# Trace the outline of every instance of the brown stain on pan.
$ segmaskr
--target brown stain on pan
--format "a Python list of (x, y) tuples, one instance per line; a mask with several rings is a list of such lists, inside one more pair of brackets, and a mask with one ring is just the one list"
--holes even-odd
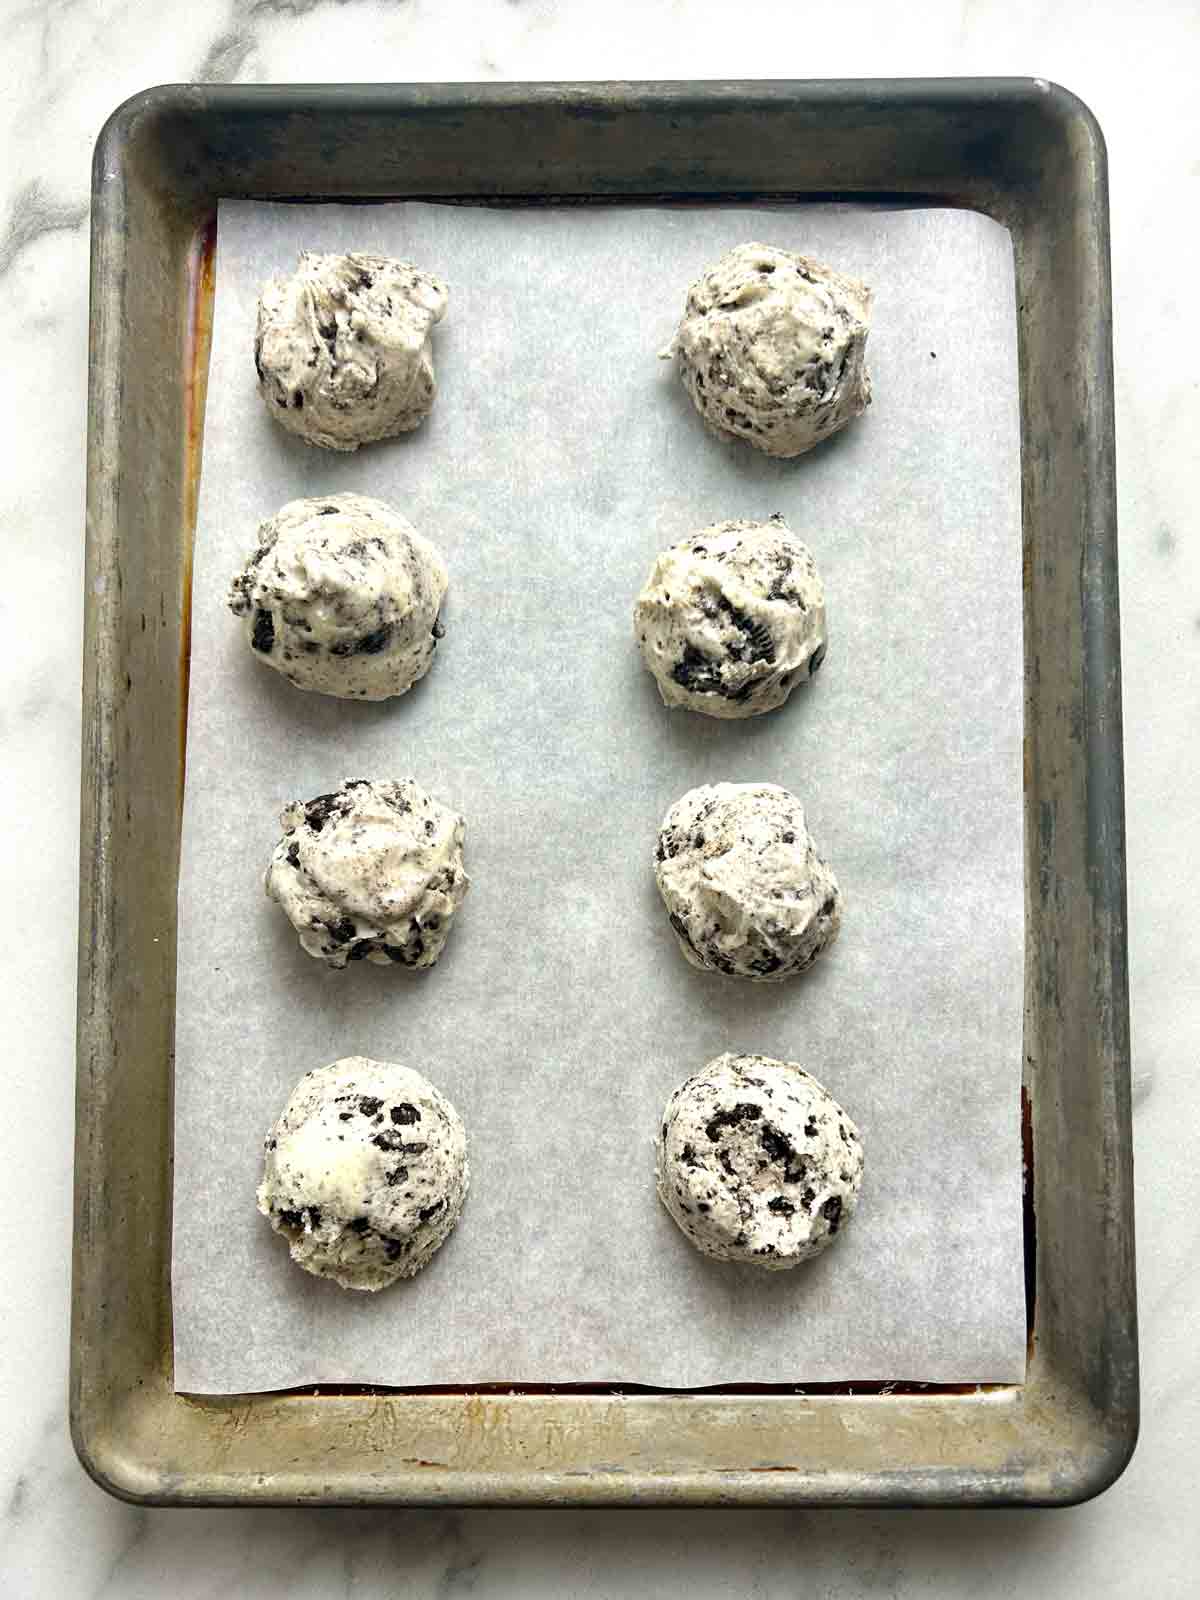
[(195, 234), (187, 256), (186, 283), (188, 306), (186, 345), (184, 355), (185, 456), (183, 478), (184, 503), (182, 577), (180, 604), (181, 700), (180, 709), (179, 804), (182, 809), (185, 776), (192, 620), (192, 586), (195, 531), (202, 463), (204, 424), (213, 320), (217, 218), (214, 210)]
[(1028, 1087), (1023, 1085), (1021, 1092), (1022, 1190), (1023, 1208), (1023, 1251), (1027, 1341), (1027, 1363), (1032, 1362), (1036, 1340), (1036, 1263), (1037, 1245), (1034, 1203), (1034, 1152), (1032, 1102)]
[(257, 1391), (251, 1396), (192, 1394), (177, 1390), (177, 1399), (204, 1406), (225, 1406), (245, 1400), (418, 1396), (505, 1397), (558, 1395), (570, 1397), (671, 1396), (719, 1397), (724, 1396), (791, 1396), (908, 1397), (1007, 1393), (1019, 1385), (985, 1382), (937, 1383), (896, 1380), (850, 1380), (829, 1382), (786, 1384), (739, 1382), (699, 1388), (673, 1388), (615, 1382), (536, 1384), (522, 1382), (455, 1385), (405, 1386), (334, 1384)]

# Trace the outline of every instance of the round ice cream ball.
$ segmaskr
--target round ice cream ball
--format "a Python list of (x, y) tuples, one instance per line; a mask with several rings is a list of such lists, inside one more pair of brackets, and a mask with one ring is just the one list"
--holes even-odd
[(698, 787), (686, 793), (668, 811), (661, 826), (656, 853), (656, 879), (682, 954), (697, 968), (758, 981), (780, 981), (806, 971), (839, 934), (842, 897), (832, 868), (817, 854), (799, 799), (777, 785), (723, 783)]
[(439, 959), (457, 911), (470, 884), (463, 866), (464, 819), (432, 797), (411, 778), (394, 781), (347, 780), (337, 791), (289, 805), (282, 814), (283, 836), (276, 846), (265, 876), (265, 892), (285, 911), (306, 953), (337, 969), (359, 960), (427, 969)]
[(454, 1107), (422, 1074), (407, 1067), (355, 1056), (312, 1071), (300, 1080), (266, 1139), (263, 1178), (257, 1192), (258, 1208), (287, 1240), (292, 1259), (306, 1271), (355, 1290), (379, 1290), (424, 1268), (455, 1227), (469, 1188), (465, 1125)]
[(807, 683), (825, 659), (827, 638), (824, 588), (810, 549), (776, 516), (765, 522), (732, 519), (705, 528), (659, 554), (634, 610), (635, 633), (644, 663), (655, 678), (663, 703), (724, 719), (758, 716), (783, 704), (796, 686)]
[(379, 700), (403, 694), (428, 671), (443, 630), (439, 614), (449, 582), (439, 551), (393, 508), (371, 497), (346, 493), (294, 500), (259, 526), (256, 550), (232, 582), (228, 602), (233, 613), (243, 619), (247, 640), (257, 659), (275, 669), (297, 688), (343, 698)]
[(760, 243), (747, 243), (732, 249), (690, 287), (682, 320), (667, 354), (677, 354), (681, 379), (700, 416), (720, 435), (742, 439), (770, 456), (795, 457), (809, 450), (859, 416), (871, 400), (871, 387), (864, 360), (872, 293), (866, 285), (802, 255)]
[(271, 416), (282, 426), (313, 444), (340, 451), (416, 429), (429, 413), (436, 395), (430, 332), (444, 315), (448, 296), (444, 283), (406, 261), (370, 254), (322, 254), (302, 251), (293, 274), (274, 277), (264, 286), (259, 300), (254, 356), (260, 391)]
[(656, 1145), (656, 1175), (659, 1198), (696, 1249), (717, 1260), (742, 1262), (772, 1270), (786, 1269), (812, 1258), (830, 1245), (857, 1208), (863, 1172), (863, 1146), (855, 1124), (821, 1084), (797, 1064), (757, 1055), (723, 1054), (677, 1088), (667, 1101)]

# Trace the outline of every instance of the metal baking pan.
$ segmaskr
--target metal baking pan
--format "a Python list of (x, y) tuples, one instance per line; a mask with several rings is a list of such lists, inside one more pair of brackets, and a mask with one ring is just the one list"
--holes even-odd
[[(987, 1505), (1075, 1503), (1106, 1488), (1130, 1459), (1138, 1422), (1107, 184), (1103, 138), (1089, 110), (1067, 92), (1038, 80), (156, 88), (124, 104), (99, 135), (93, 179), (76, 1176), (70, 1415), (79, 1458), (98, 1483), (128, 1500), (163, 1504)], [(848, 1385), (683, 1392), (606, 1388), (315, 1391), (195, 1398), (173, 1392), (170, 1272), (176, 896), (187, 700), (190, 555), (201, 454), (217, 198), (432, 198), (500, 202), (887, 198), (975, 207), (1007, 225), (1014, 241), (1018, 305), (1024, 550), (1026, 907), (1026, 1275), (1030, 1333), (1026, 1381), (1012, 1386)]]

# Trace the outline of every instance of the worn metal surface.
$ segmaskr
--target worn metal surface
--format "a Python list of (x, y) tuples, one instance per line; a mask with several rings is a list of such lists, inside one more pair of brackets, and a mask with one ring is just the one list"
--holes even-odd
[[(114, 113), (96, 145), (93, 191), (77, 1140), (71, 1392), (72, 1433), (83, 1464), (112, 1493), (150, 1503), (979, 1505), (1072, 1503), (1106, 1487), (1133, 1451), (1138, 1419), (1106, 165), (1102, 137), (1089, 111), (1065, 91), (1029, 79), (908, 82), (169, 88), (141, 94)], [(348, 1392), (193, 1398), (172, 1391), (170, 1276), (175, 919), (186, 701), (190, 563), (211, 309), (211, 243), (217, 197), (440, 197), (489, 200), (894, 196), (973, 206), (1005, 222), (1014, 236), (1020, 350), (1025, 578), (1027, 986), (1025, 1085), (1033, 1160), (1027, 1265), (1034, 1325), (1024, 1386), (875, 1393), (862, 1384), (808, 1392)]]

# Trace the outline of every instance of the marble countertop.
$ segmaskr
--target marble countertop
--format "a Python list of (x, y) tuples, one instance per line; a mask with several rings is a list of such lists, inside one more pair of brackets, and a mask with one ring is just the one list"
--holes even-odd
[[(1200, 1168), (1192, 1148), (1200, 1118), (1200, 985), (1195, 906), (1200, 898), (1200, 536), (1189, 507), (1200, 490), (1200, 321), (1192, 286), (1200, 234), (1200, 99), (1194, 87), (1200, 20), (1193, 0), (1150, 0), (1136, 12), (1069, 1), (934, 0), (921, 8), (855, 0), (819, 11), (766, 0), (661, 0), (437, 0), (8, 0), (0, 79), (0, 335), (8, 378), (0, 396), (6, 445), (0, 499), (6, 578), (0, 590), (0, 780), (5, 798), (0, 870), (18, 924), (0, 959), (7, 1004), (0, 1012), (0, 1056), (8, 1065), (0, 1153), (0, 1593), (7, 1597), (390, 1596), (726, 1596), (1180, 1596), (1196, 1592), (1200, 1538), (1191, 1492), (1200, 1422)], [(77, 1467), (65, 1427), (71, 1190), (89, 163), (95, 132), (118, 101), (155, 82), (1037, 74), (1064, 83), (1092, 105), (1108, 137), (1111, 178), (1142, 1373), (1142, 1441), (1124, 1477), (1095, 1503), (1060, 1512), (899, 1513), (144, 1511), (109, 1500)]]

